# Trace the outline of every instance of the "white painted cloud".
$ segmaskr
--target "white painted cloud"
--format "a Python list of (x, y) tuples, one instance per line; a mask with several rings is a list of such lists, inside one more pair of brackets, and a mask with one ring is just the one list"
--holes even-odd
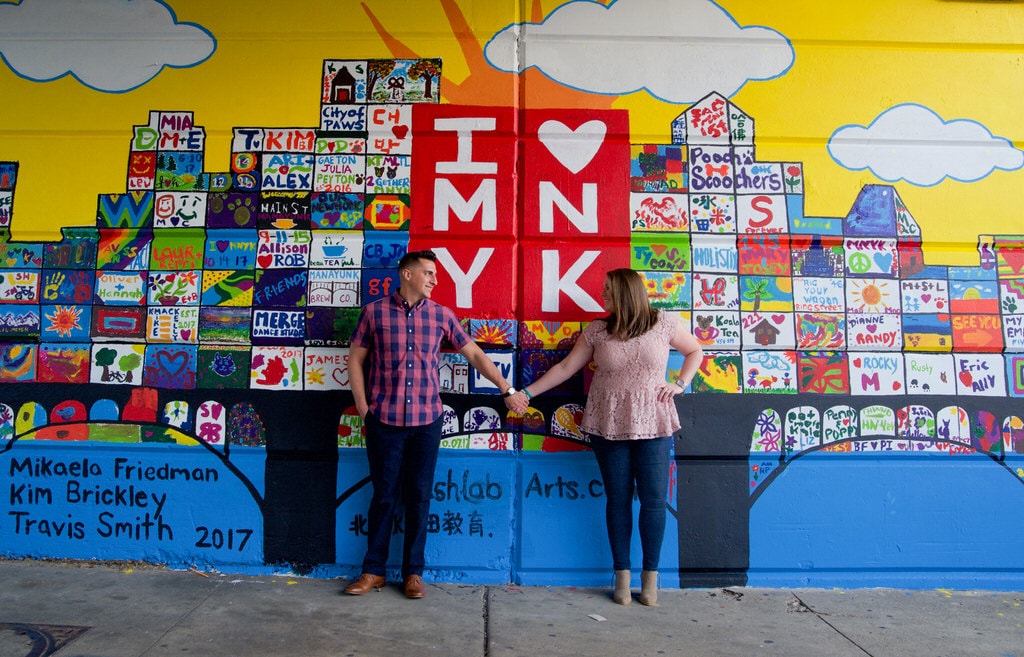
[(891, 182), (902, 180), (918, 186), (933, 186), (948, 178), (963, 182), (972, 182), (982, 179), (996, 169), (1016, 170), (1024, 166), (1024, 153), (1014, 147), (1010, 140), (995, 136), (981, 123), (965, 119), (945, 120), (929, 108), (915, 104), (900, 104), (881, 113), (869, 126), (849, 125), (837, 129), (830, 138), (828, 146), (829, 155), (841, 166), (854, 170), (867, 169), (884, 181)]
[(621, 95), (643, 90), (664, 101), (682, 104), (695, 102), (714, 90), (729, 97), (750, 80), (767, 80), (784, 74), (794, 63), (794, 51), (788, 39), (773, 29), (757, 26), (741, 27), (724, 9), (709, 0), (616, 0), (607, 6), (588, 0), (576, 0), (558, 7), (541, 23), (515, 23), (498, 32), (485, 46), (485, 56), (491, 65), (503, 71), (520, 72), (533, 67), (563, 85), (598, 94)]
[(178, 22), (172, 8), (158, 0), (22, 0), (21, 4), (0, 4), (0, 56), (18, 76), (35, 81), (49, 81), (70, 75), (91, 88), (106, 92), (124, 92), (145, 84), (167, 67), (181, 68), (194, 66), (208, 59), (216, 49), (216, 41), (208, 31), (198, 25)]

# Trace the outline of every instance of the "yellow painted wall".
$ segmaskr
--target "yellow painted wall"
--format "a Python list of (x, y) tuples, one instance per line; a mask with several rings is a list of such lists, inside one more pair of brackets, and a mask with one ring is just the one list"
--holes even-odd
[[(18, 240), (57, 239), (60, 226), (91, 225), (98, 193), (124, 192), (126, 160), (132, 125), (145, 123), (150, 110), (187, 110), (207, 129), (206, 170), (227, 170), (231, 129), (237, 126), (316, 126), (319, 118), (313, 94), (324, 58), (370, 58), (408, 55), (392, 51), (375, 30), (368, 11), (401, 43), (419, 56), (442, 57), (445, 77), (461, 86), (442, 84), (446, 103), (514, 104), (520, 96), (530, 105), (628, 108), (635, 142), (667, 142), (669, 122), (686, 107), (656, 100), (644, 92), (614, 98), (573, 92), (555, 93), (533, 73), (518, 83), (512, 75), (495, 72), (480, 58), (480, 49), (494, 33), (513, 22), (541, 18), (563, 3), (460, 0), (456, 3), (474, 35), (461, 43), (455, 37), (442, 0), (310, 0), (298, 3), (171, 0), (179, 21), (201, 24), (215, 36), (218, 48), (210, 59), (194, 68), (166, 70), (143, 86), (126, 93), (101, 93), (67, 77), (50, 82), (29, 82), (0, 65), (0, 159), (21, 161), (13, 233)], [(857, 2), (723, 0), (720, 4), (739, 24), (768, 26), (789, 38), (796, 52), (793, 67), (779, 79), (748, 83), (730, 99), (756, 120), (759, 160), (804, 162), (807, 215), (844, 216), (863, 184), (881, 182), (868, 171), (852, 172), (837, 165), (825, 151), (829, 134), (845, 124), (866, 124), (884, 110), (900, 103), (924, 104), (947, 120), (970, 118), (1019, 147), (1024, 146), (1020, 101), (1024, 94), (1024, 5), (1018, 2), (931, 0), (864, 0)], [(929, 264), (977, 264), (975, 245), (979, 233), (1024, 232), (1019, 191), (1024, 171), (996, 172), (973, 184), (947, 180), (930, 188), (896, 182), (896, 188), (922, 227)], [(595, 48), (595, 66), (606, 65)]]

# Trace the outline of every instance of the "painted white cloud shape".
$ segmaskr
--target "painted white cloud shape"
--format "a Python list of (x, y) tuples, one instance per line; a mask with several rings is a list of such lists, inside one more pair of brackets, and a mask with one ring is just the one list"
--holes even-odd
[(616, 0), (607, 6), (590, 0), (574, 0), (555, 9), (542, 23), (515, 23), (498, 32), (484, 47), (487, 61), (498, 70), (520, 73), (533, 66), (562, 85), (597, 94), (622, 95), (644, 90), (663, 101), (682, 104), (694, 102), (715, 91), (730, 97), (750, 80), (765, 80), (783, 75), (793, 64), (795, 54), (789, 40), (775, 30), (759, 26), (741, 27), (724, 9), (709, 0)]
[(945, 120), (929, 108), (915, 104), (900, 104), (881, 113), (869, 126), (849, 125), (837, 129), (829, 139), (828, 153), (841, 166), (854, 170), (867, 169), (884, 181), (891, 182), (902, 180), (918, 186), (933, 186), (948, 178), (962, 182), (972, 182), (982, 179), (997, 169), (1012, 171), (1024, 167), (1024, 153), (1014, 147), (1010, 140), (995, 136), (983, 125), (975, 121), (964, 119)]
[(158, 0), (24, 0), (19, 4), (0, 4), (0, 57), (18, 76), (35, 81), (49, 81), (70, 75), (88, 87), (105, 92), (125, 92), (145, 84), (167, 67), (181, 68), (194, 66), (208, 59), (216, 49), (216, 41), (206, 29), (191, 23), (180, 23), (169, 6)]

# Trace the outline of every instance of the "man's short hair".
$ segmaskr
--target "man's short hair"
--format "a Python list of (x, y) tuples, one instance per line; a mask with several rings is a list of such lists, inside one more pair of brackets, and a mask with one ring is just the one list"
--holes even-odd
[(404, 255), (403, 255), (398, 264), (398, 270), (400, 271), (415, 266), (421, 258), (432, 262), (436, 262), (436, 254), (429, 250), (408, 252)]

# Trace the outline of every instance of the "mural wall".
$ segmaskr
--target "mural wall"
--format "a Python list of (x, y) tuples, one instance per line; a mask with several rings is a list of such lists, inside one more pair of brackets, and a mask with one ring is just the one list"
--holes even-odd
[[(982, 203), (968, 189), (1014, 180), (1024, 161), (1014, 142), (975, 118), (947, 118), (944, 98), (911, 92), (896, 105), (878, 94), (872, 120), (840, 104), (812, 121), (793, 118), (807, 108), (778, 95), (817, 56), (785, 15), (745, 19), (758, 3), (534, 2), (528, 20), (508, 7), (424, 0), (422, 11), (453, 34), (449, 42), (405, 44), (407, 16), (376, 5), (345, 6), (367, 41), (317, 42), (293, 54), (290, 76), (259, 78), (266, 104), (249, 87), (244, 104), (220, 99), (208, 114), (187, 108), (212, 102), (191, 80), (217, 78), (228, 17), (192, 2), (136, 2), (145, 11), (125, 18), (126, 2), (111, 0), (102, 6), (97, 41), (65, 65), (57, 48), (40, 62), (16, 42), (0, 41), (12, 84), (32, 90), (0, 115), (6, 133), (29, 136), (40, 112), (61, 128), (45, 95), (58, 85), (131, 117), (114, 127), (116, 186), (107, 181), (106, 136), (71, 126), (60, 146), (0, 145), (0, 532), (3, 556), (134, 559), (235, 572), (292, 571), (316, 576), (357, 575), (364, 548), (369, 489), (361, 424), (348, 387), (347, 343), (361, 306), (396, 290), (396, 261), (408, 249), (432, 248), (440, 258), (436, 300), (452, 307), (510, 381), (525, 386), (566, 354), (586, 323), (601, 315), (600, 292), (605, 270), (629, 266), (642, 274), (654, 305), (679, 314), (705, 348), (706, 359), (678, 408), (682, 422), (667, 500), (671, 520), (661, 567), (665, 585), (871, 586), (1016, 588), (1024, 571), (1019, 528), (1024, 486), (1024, 237), (1015, 196)], [(443, 356), (444, 446), (436, 477), (427, 576), (437, 581), (606, 584), (610, 559), (603, 523), (603, 486), (578, 422), (586, 402), (589, 371), (539, 398), (523, 417), (508, 413), (493, 387), (456, 352)], [(0, 3), (0, 19), (31, 36), (52, 23), (49, 10), (77, 11), (73, 2)], [(107, 57), (102, 35), (116, 36), (168, 70)], [(606, 67), (575, 47), (577, 33), (609, 44)], [(1024, 23), (1020, 8), (985, 7), (995, 20)], [(832, 125), (824, 140), (801, 139), (798, 132), (825, 119)], [(57, 151), (64, 174), (35, 172)], [(512, 60), (516, 44), (551, 44)], [(673, 353), (665, 377), (674, 381), (683, 358)], [(651, 43), (658, 43), (658, 67), (641, 59)], [(963, 8), (942, 8), (934, 18), (961, 19)], [(142, 48), (162, 31), (167, 51)], [(77, 209), (73, 194), (92, 195), (88, 210)], [(104, 174), (79, 177), (83, 160)], [(753, 89), (775, 87), (769, 104)], [(403, 526), (394, 528), (396, 564)], [(969, 103), (956, 117), (981, 114)], [(254, 75), (241, 65), (232, 79)]]

